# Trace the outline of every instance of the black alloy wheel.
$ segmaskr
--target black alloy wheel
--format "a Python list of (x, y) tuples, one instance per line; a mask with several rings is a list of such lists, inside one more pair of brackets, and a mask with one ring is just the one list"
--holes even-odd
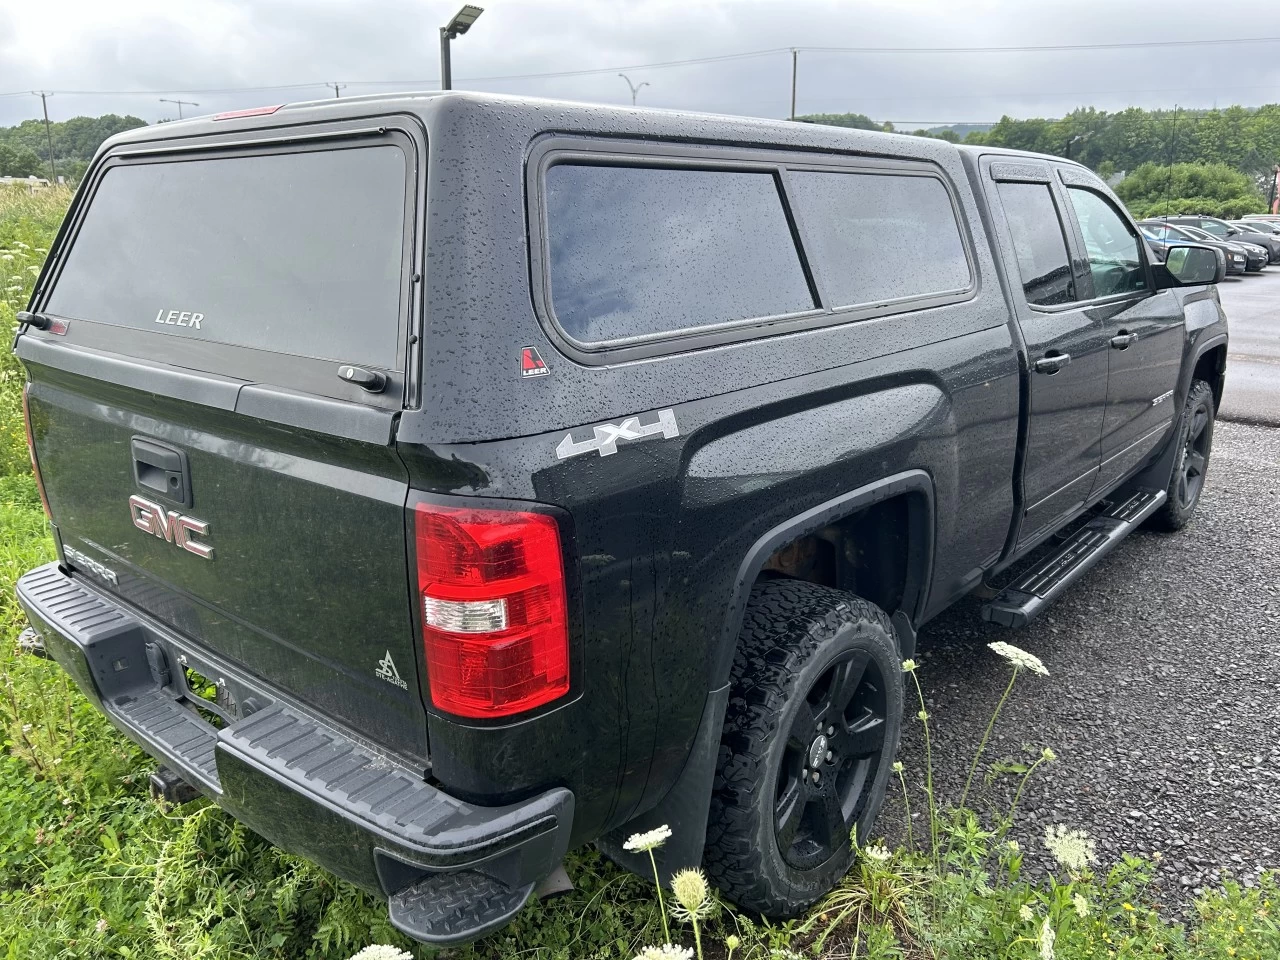
[(778, 848), (787, 863), (800, 870), (810, 869), (828, 860), (849, 841), (850, 832), (866, 805), (885, 743), (887, 720), (886, 686), (878, 666), (865, 650), (858, 650), (833, 664), (815, 683), (796, 712), (787, 736), (784, 756), (777, 783), (774, 823)]

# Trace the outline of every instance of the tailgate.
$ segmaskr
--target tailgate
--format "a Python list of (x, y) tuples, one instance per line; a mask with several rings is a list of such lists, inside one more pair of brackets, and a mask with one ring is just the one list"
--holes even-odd
[[(393, 420), (404, 402), (412, 250), (414, 143), (406, 136), (380, 130), (379, 135), (312, 143), (108, 158), (86, 189), (36, 306), (60, 322), (50, 331), (27, 330), (18, 343), (29, 372), (28, 405), (36, 458), (67, 565), (180, 633), (392, 750), (426, 761), (426, 727), (412, 614), (406, 532), (407, 474), (392, 446)], [(353, 367), (384, 387), (373, 393), (350, 381)]]

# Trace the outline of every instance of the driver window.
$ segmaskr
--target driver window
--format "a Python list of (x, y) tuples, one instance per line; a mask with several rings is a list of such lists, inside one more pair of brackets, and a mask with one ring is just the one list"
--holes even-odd
[(1096, 299), (1146, 289), (1146, 279), (1137, 238), (1127, 223), (1103, 197), (1087, 189), (1068, 187), (1068, 193), (1084, 238)]

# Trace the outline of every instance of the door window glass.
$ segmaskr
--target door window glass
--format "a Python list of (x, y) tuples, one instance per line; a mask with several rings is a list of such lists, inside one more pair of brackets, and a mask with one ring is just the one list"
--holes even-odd
[(998, 189), (1018, 261), (1024, 291), (1028, 304), (1049, 305), (1068, 303), (1077, 299), (1063, 230), (1049, 185), (1034, 183), (999, 182)]
[(1140, 251), (1140, 242), (1128, 224), (1103, 196), (1086, 189), (1068, 187), (1068, 192), (1083, 234), (1094, 288), (1093, 297), (1100, 298), (1146, 289), (1146, 279)]

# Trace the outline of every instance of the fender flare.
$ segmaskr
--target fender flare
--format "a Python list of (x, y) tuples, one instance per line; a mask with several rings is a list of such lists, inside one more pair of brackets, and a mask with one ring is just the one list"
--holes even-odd
[(710, 685), (713, 690), (728, 682), (738, 638), (751, 589), (769, 557), (787, 543), (880, 502), (902, 495), (912, 495), (920, 504), (909, 511), (907, 578), (903, 598), (902, 616), (894, 616), (895, 627), (910, 630), (910, 642), (914, 646), (914, 627), (921, 622), (927, 598), (933, 562), (935, 527), (935, 507), (934, 486), (931, 476), (923, 469), (912, 469), (895, 474), (840, 495), (770, 529), (749, 548), (739, 568), (721, 636), (712, 655)]
[(601, 837), (596, 844), (615, 862), (641, 877), (651, 878), (649, 857), (624, 850), (626, 834), (667, 825), (673, 830), (673, 837), (653, 854), (661, 875), (701, 865), (709, 809), (723, 723), (730, 692), (729, 675), (751, 587), (770, 556), (789, 541), (812, 532), (867, 507), (901, 495), (913, 495), (920, 503), (908, 512), (909, 548), (904, 606), (891, 617), (906, 657), (914, 653), (915, 631), (925, 608), (933, 560), (934, 536), (934, 486), (931, 476), (923, 469), (912, 469), (882, 479), (824, 502), (766, 532), (750, 547), (740, 566), (720, 641), (713, 654), (710, 688), (688, 758), (674, 785), (657, 805)]

